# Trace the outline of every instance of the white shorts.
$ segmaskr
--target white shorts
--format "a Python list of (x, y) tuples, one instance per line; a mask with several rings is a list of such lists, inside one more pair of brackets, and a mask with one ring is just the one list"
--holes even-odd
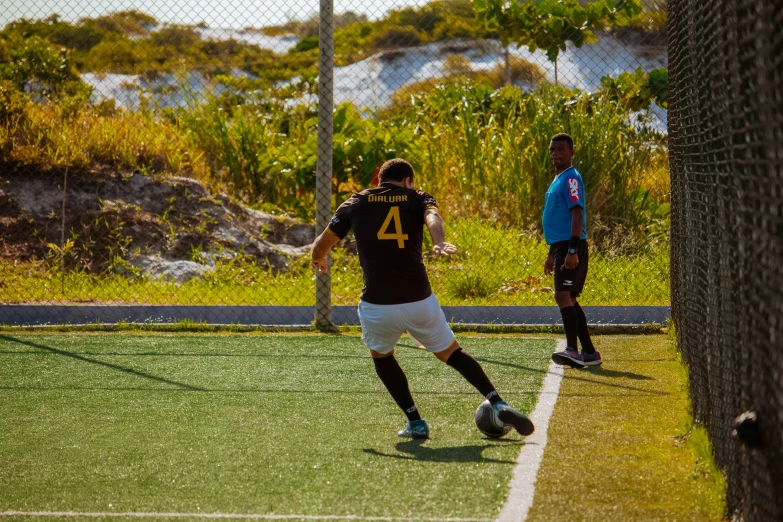
[(435, 353), (441, 352), (449, 348), (455, 340), (455, 336), (449, 325), (434, 292), (429, 297), (423, 300), (409, 303), (389, 305), (378, 305), (360, 301), (358, 313), (362, 329), (362, 339), (364, 343), (370, 350), (386, 355), (394, 349), (402, 334), (406, 331), (422, 344), (429, 351)]

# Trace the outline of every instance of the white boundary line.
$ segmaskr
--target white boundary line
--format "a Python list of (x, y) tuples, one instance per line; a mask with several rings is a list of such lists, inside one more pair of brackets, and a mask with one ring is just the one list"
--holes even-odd
[(348, 515), (329, 515), (269, 514), (193, 513), (138, 512), (84, 512), (62, 511), (7, 511), (0, 512), (0, 516), (57, 517), (73, 517), (96, 518), (103, 517), (168, 518), (224, 519), (288, 520), (356, 520), (402, 522), (490, 522), (491, 519), (478, 518), (396, 517), (388, 517)]
[[(497, 522), (523, 522), (527, 517), (529, 511), (533, 504), (537, 474), (542, 460), (547, 441), (548, 425), (557, 400), (561, 383), (564, 373), (564, 367), (551, 362), (540, 392), (536, 407), (530, 416), (535, 426), (535, 432), (525, 439), (525, 443), (518, 457), (510, 485), (509, 495), (498, 517)], [(566, 350), (565, 340), (557, 340), (556, 351)]]

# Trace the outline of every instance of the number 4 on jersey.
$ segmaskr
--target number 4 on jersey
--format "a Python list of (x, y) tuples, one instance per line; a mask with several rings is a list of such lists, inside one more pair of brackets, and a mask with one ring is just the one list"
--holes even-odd
[[(408, 234), (402, 234), (402, 227), (399, 206), (394, 206), (390, 208), (383, 224), (377, 234), (377, 238), (380, 240), (397, 240), (399, 249), (405, 248), (404, 241), (408, 239)], [(393, 220), (396, 233), (388, 233), (388, 228)]]

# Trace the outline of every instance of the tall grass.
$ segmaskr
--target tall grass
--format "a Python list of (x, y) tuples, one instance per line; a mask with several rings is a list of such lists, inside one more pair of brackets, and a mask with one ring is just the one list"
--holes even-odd
[(203, 153), (215, 180), (246, 201), (258, 201), (269, 202), (300, 215), (307, 215), (314, 203), (316, 145), (313, 120), (304, 110), (290, 114), (283, 110), (267, 112), (252, 105), (237, 105), (225, 107), (217, 100), (212, 99), (209, 103), (198, 105), (177, 112), (178, 128), (187, 141)]
[[(548, 154), (549, 139), (558, 132), (570, 132), (576, 143), (575, 165), (584, 177), (588, 198), (588, 222), (594, 236), (609, 235), (628, 237), (644, 244), (648, 227), (665, 218), (668, 193), (668, 172), (665, 139), (630, 124), (630, 114), (609, 98), (545, 86), (528, 94), (516, 88), (496, 89), (482, 82), (452, 81), (412, 97), (412, 103), (394, 107), (374, 115), (362, 114), (346, 103), (336, 110), (333, 158), (335, 205), (350, 192), (368, 186), (374, 169), (390, 157), (405, 157), (418, 167), (417, 185), (433, 193), (447, 212), (457, 218), (477, 217), (525, 228), (538, 228), (546, 189), (554, 176)], [(0, 125), (0, 148), (6, 158), (23, 164), (62, 165), (85, 168), (100, 164), (120, 169), (131, 168), (146, 172), (170, 172), (212, 181), (245, 202), (272, 204), (303, 218), (312, 219), (317, 151), (314, 112), (306, 105), (292, 107), (267, 99), (239, 99), (232, 104), (221, 98), (169, 112), (113, 110), (87, 104), (74, 110), (63, 104), (28, 104)]]
[[(277, 273), (241, 259), (217, 262), (216, 269), (199, 278), (180, 284), (168, 281), (159, 281), (139, 275), (94, 274), (73, 270), (65, 275), (63, 292), (59, 270), (42, 262), (18, 263), (0, 262), (0, 303), (34, 302), (184, 304), (247, 304), (312, 305), (315, 301), (314, 273), (306, 256), (293, 262), (290, 271)], [(543, 275), (543, 266), (548, 250), (542, 240), (517, 228), (473, 220), (451, 220), (447, 225), (447, 239), (459, 247), (459, 255), (444, 259), (433, 259), (426, 244), (425, 261), (433, 288), (442, 305), (552, 305), (552, 278)], [(589, 281), (580, 302), (587, 305), (665, 305), (669, 303), (668, 249), (662, 248), (635, 256), (613, 256), (591, 249)], [(338, 248), (333, 254), (332, 277), (332, 301), (339, 305), (352, 305), (358, 302), (363, 284), (358, 256)]]
[(31, 104), (27, 105), (21, 114), (5, 122), (0, 133), (0, 150), (5, 151), (5, 159), (24, 164), (46, 167), (66, 165), (82, 170), (97, 165), (104, 165), (119, 169), (135, 169), (147, 173), (166, 172), (206, 179), (208, 175), (202, 152), (188, 144), (176, 126), (165, 118), (148, 111), (105, 110), (95, 107), (85, 106), (71, 113), (59, 104)]
[(437, 194), (452, 214), (459, 216), (478, 216), (519, 226), (535, 226), (540, 219), (545, 193), (554, 175), (548, 153), (550, 137), (559, 132), (567, 132), (574, 137), (577, 153), (573, 162), (583, 175), (588, 196), (589, 221), (608, 224), (641, 234), (662, 201), (660, 188), (668, 185), (668, 179), (649, 179), (651, 167), (665, 161), (665, 148), (660, 146), (661, 137), (654, 139), (630, 125), (628, 114), (606, 97), (579, 93), (546, 86), (529, 94), (510, 88), (494, 91), (489, 86), (473, 83), (459, 83), (440, 87), (421, 97), (408, 109), (406, 116), (417, 123), (422, 149), (426, 150), (420, 177), (426, 188)]

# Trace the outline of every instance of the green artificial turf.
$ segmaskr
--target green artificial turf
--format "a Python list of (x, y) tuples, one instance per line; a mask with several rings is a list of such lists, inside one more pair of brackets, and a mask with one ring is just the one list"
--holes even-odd
[[(372, 362), (357, 336), (74, 334), (48, 335), (0, 333), (0, 510), (102, 512), (234, 513), (414, 517), (495, 517), (506, 497), (513, 466), (523, 440), (515, 433), (498, 442), (486, 439), (474, 427), (473, 413), (482, 398), (453, 370), (423, 351), (400, 346), (398, 356), (424, 417), (429, 421), (433, 438), (425, 442), (401, 442), (395, 435), (405, 419), (374, 374)], [(532, 409), (553, 349), (552, 339), (488, 338), (464, 337), (463, 346), (477, 357), (508, 402), (528, 412)]]
[(549, 427), (547, 447), (538, 476), (534, 502), (528, 518), (529, 522), (548, 521), (687, 521), (702, 522), (723, 520), (725, 506), (725, 483), (715, 464), (704, 428), (694, 425), (689, 406), (686, 373), (669, 339), (662, 335), (649, 336), (596, 336), (594, 341), (604, 360), (604, 365), (580, 370), (566, 369), (559, 396)]

